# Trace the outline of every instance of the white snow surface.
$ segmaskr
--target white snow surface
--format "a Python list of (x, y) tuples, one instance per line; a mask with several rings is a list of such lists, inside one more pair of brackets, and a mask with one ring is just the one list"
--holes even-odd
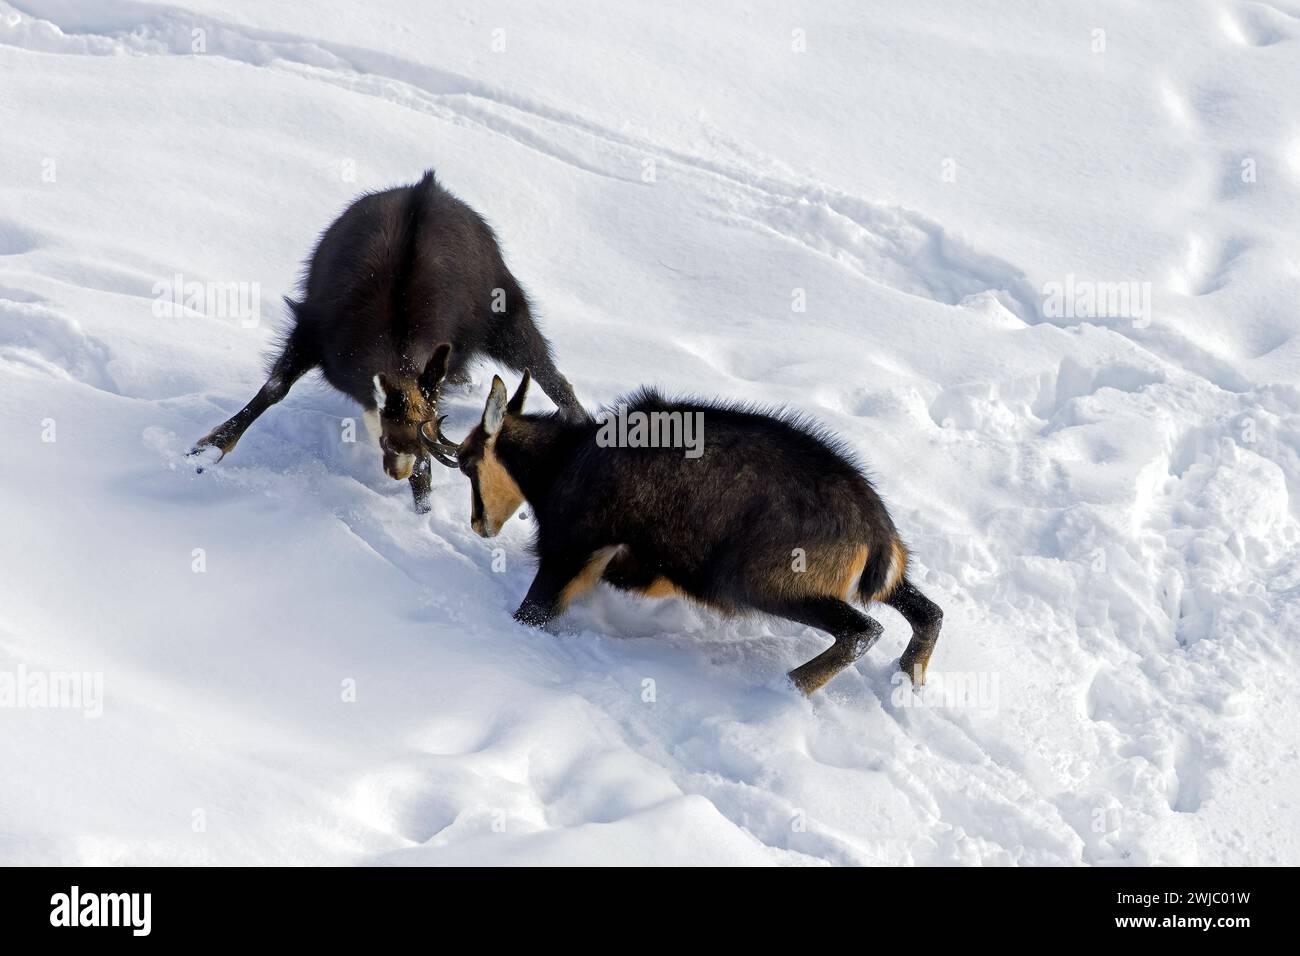
[[(0, 1), (0, 672), (102, 674), (103, 716), (55, 707), (0, 707), (0, 862), (114, 864), (1300, 864), (1297, 631), (1300, 614), (1300, 2), (1231, 0), (722, 3), (468, 2)], [(468, 483), (436, 468), (433, 513), (417, 517), (405, 484), (387, 480), (352, 403), (311, 377), (254, 425), (228, 459), (198, 476), (183, 453), (254, 394), (303, 261), (321, 230), (360, 192), (412, 181), (427, 167), (491, 222), (582, 400), (593, 409), (640, 385), (789, 406), (819, 418), (866, 462), (913, 552), (912, 577), (947, 614), (927, 689), (916, 696), (895, 675), (909, 627), (886, 607), (880, 644), (810, 700), (783, 685), (783, 673), (823, 649), (826, 636), (777, 619), (725, 619), (673, 600), (634, 599), (600, 587), (545, 634), (510, 620), (532, 576), (526, 517), (489, 542), (470, 531)], [(195, 310), (158, 315), (158, 282), (258, 283), (261, 321)], [(1045, 305), (1051, 283), (1149, 283), (1150, 315), (1069, 315)], [(495, 368), (448, 398), (450, 435), (473, 425)]]

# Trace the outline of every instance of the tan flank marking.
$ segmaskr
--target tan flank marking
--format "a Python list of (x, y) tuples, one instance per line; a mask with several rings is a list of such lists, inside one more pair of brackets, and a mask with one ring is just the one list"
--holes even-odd
[(800, 598), (809, 597), (833, 597), (851, 601), (870, 552), (865, 545), (835, 544), (807, 549), (805, 570), (797, 571), (789, 564), (783, 564), (766, 576), (767, 583), (780, 596)]
[(707, 600), (683, 590), (665, 576), (657, 576), (648, 586), (632, 589), (634, 593), (644, 597), (657, 599), (676, 598), (700, 607), (707, 608), (724, 617), (731, 617), (738, 613), (739, 609), (733, 605), (715, 600)]
[(845, 565), (845, 571), (837, 595), (847, 601), (852, 601), (865, 566), (870, 550), (864, 545), (860, 545), (856, 550), (852, 560)]
[(620, 549), (621, 546), (609, 546), (599, 549), (593, 553), (584, 567), (564, 588), (559, 597), (557, 613), (562, 613), (572, 600), (590, 590), (601, 578), (610, 561)]
[(647, 587), (635, 589), (640, 595), (653, 598), (661, 598), (676, 597), (689, 599), (688, 595), (681, 591), (666, 577), (661, 576), (656, 578)]
[(524, 501), (523, 493), (495, 453), (495, 434), (485, 444), (483, 456), (478, 468), (478, 482), (485, 520), (496, 529), (500, 529)]

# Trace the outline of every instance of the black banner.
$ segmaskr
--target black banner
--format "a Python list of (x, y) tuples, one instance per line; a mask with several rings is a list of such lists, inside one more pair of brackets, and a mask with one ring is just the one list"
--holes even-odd
[(512, 936), (537, 943), (540, 937), (624, 924), (629, 934), (647, 939), (684, 930), (734, 942), (754, 936), (768, 943), (774, 920), (799, 935), (853, 928), (866, 932), (883, 920), (917, 941), (977, 941), (981, 932), (1031, 931), (1073, 941), (1112, 940), (1182, 945), (1194, 937), (1231, 944), (1251, 941), (1256, 930), (1282, 930), (1283, 885), (1293, 882), (1293, 871), (1270, 869), (1108, 869), (1012, 870), (924, 869), (651, 870), (134, 868), (130, 869), (0, 869), (0, 913), (7, 941), (75, 938), (79, 943), (217, 942), (283, 938), (329, 945), (403, 933), (437, 943), (436, 931), (456, 920), (451, 941), (466, 935), (495, 943)]

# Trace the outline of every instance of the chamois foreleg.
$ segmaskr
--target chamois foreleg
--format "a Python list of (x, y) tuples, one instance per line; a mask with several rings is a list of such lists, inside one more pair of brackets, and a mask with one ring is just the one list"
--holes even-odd
[(415, 510), (420, 514), (427, 514), (431, 509), (431, 459), (425, 455), (418, 458), (408, 480), (413, 495)]
[(589, 590), (598, 582), (612, 558), (621, 551), (618, 546), (599, 548), (583, 557), (564, 556), (560, 557), (543, 555), (536, 575), (524, 600), (514, 615), (516, 621), (540, 628), (563, 612), (574, 598)]

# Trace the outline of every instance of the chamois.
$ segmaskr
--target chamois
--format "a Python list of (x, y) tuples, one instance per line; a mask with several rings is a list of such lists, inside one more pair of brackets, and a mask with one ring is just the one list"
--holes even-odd
[(252, 422), (287, 394), (299, 377), (318, 366), (326, 381), (362, 406), (367, 427), (382, 449), (384, 471), (395, 480), (409, 479), (417, 511), (427, 511), (430, 486), (429, 456), (417, 436), (420, 423), (436, 419), (439, 387), (445, 377), (463, 381), (468, 364), (484, 355), (516, 370), (533, 368), (542, 387), (566, 416), (586, 416), (571, 387), (552, 361), (550, 345), (534, 322), (527, 296), (505, 264), (492, 230), (476, 212), (445, 190), (429, 170), (417, 184), (365, 195), (353, 202), (324, 232), (305, 270), (301, 301), (286, 299), (294, 318), (262, 388), (244, 408), (197, 443), (191, 452), (214, 463), (229, 453)]
[(652, 422), (691, 419), (705, 426), (701, 442), (686, 453), (665, 441), (610, 443), (610, 429), (594, 420), (522, 412), (530, 377), (528, 371), (508, 403), (504, 383), (495, 376), (481, 421), (457, 447), (438, 435), (432, 422), (423, 424), (420, 435), (432, 452), (454, 457), (471, 484), (472, 528), (483, 537), (492, 537), (525, 500), (536, 517), (539, 567), (515, 619), (542, 627), (599, 580), (652, 597), (676, 594), (726, 613), (758, 611), (824, 630), (835, 640), (831, 648), (788, 673), (796, 688), (810, 695), (873, 646), (883, 627), (851, 604), (881, 601), (897, 609), (913, 628), (899, 667), (921, 685), (941, 627), (942, 611), (907, 579), (908, 554), (884, 505), (865, 476), (827, 431), (803, 418), (719, 402), (666, 400), (650, 389), (640, 391), (618, 406), (621, 418)]

